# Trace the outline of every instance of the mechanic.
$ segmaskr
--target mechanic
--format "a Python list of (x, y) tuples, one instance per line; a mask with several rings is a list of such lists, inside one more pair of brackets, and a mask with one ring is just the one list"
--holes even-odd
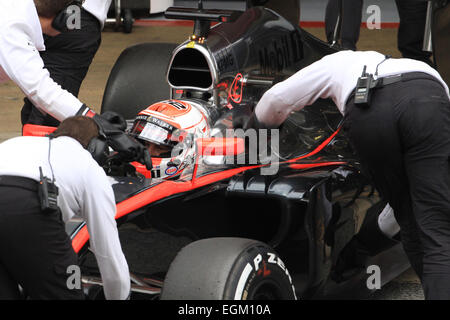
[[(121, 248), (115, 218), (116, 210), (114, 194), (105, 172), (96, 161), (102, 162), (103, 152), (107, 145), (99, 133), (97, 125), (90, 117), (76, 116), (65, 119), (50, 137), (18, 137), (7, 140), (0, 145), (0, 299), (18, 299), (20, 295), (18, 288), (18, 284), (22, 287), (27, 296), (33, 299), (84, 299), (83, 291), (79, 288), (71, 289), (68, 285), (71, 274), (69, 267), (78, 265), (78, 258), (72, 247), (71, 241), (65, 230), (64, 223), (75, 216), (81, 216), (86, 222), (90, 238), (90, 248), (95, 255), (104, 285), (104, 291), (106, 299), (126, 299), (130, 292), (130, 280), (128, 266)], [(45, 183), (43, 176), (49, 179), (48, 197), (49, 203), (46, 208), (42, 208), (42, 199), (46, 199), (39, 191), (39, 182)], [(57, 191), (54, 191), (51, 185), (56, 185)]]
[(400, 234), (402, 243), (413, 268), (420, 278), (426, 299), (450, 299), (450, 178), (449, 174), (450, 140), (450, 112), (449, 89), (437, 71), (423, 62), (410, 59), (394, 59), (376, 52), (341, 51), (324, 57), (301, 70), (286, 80), (277, 84), (266, 92), (256, 106), (250, 120), (244, 124), (244, 128), (278, 128), (292, 112), (312, 104), (319, 98), (331, 98), (346, 119), (343, 128), (363, 165), (373, 180), (380, 194), (393, 207), (395, 217), (401, 228)]
[(71, 32), (68, 27), (73, 16), (66, 10), (73, 5), (80, 5), (81, 1), (67, 0), (56, 1), (48, 0), (24, 0), (19, 2), (12, 0), (1, 0), (0, 5), (0, 83), (9, 80), (14, 81), (39, 110), (50, 115), (57, 120), (61, 121), (69, 116), (82, 115), (93, 117), (100, 129), (107, 137), (111, 147), (122, 154), (128, 160), (135, 160), (145, 163), (147, 167), (151, 167), (149, 155), (144, 147), (124, 133), (126, 126), (125, 120), (118, 115), (110, 113), (106, 116), (98, 115), (69, 92), (61, 88), (50, 76), (48, 70), (44, 68), (44, 64), (38, 52), (45, 50), (43, 35), (56, 36), (62, 32)]
[[(85, 0), (81, 9), (80, 29), (75, 29), (70, 32), (65, 32), (53, 37), (43, 34), (44, 40), (45, 51), (40, 51), (40, 55), (44, 63), (44, 67), (49, 71), (50, 77), (64, 89), (77, 97), (82, 83), (88, 71), (90, 65), (101, 43), (101, 34), (107, 15), (112, 0)], [(22, 109), (21, 116), (22, 124), (28, 123), (49, 126), (58, 126), (59, 121), (48, 114), (44, 114), (36, 107), (31, 102), (28, 98), (24, 98), (25, 103)]]

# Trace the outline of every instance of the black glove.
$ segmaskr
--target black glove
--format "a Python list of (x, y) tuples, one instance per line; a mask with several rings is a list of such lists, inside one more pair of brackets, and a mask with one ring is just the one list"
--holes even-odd
[(107, 111), (103, 113), (102, 112), (101, 117), (107, 121), (117, 129), (121, 131), (125, 131), (127, 128), (127, 123), (125, 119), (119, 114), (115, 112), (109, 111)]
[[(256, 140), (252, 138), (252, 134), (244, 136), (245, 146), (245, 153), (240, 157), (246, 157), (239, 160), (239, 161), (249, 165), (260, 163), (261, 160), (266, 161), (269, 154), (271, 154), (269, 151), (272, 146), (272, 131), (266, 126), (258, 121), (254, 111), (256, 104), (255, 102), (248, 102), (250, 103), (238, 105), (232, 109), (233, 123), (233, 129), (242, 129), (246, 131), (251, 129), (256, 130)], [(265, 143), (259, 139), (266, 139)], [(267, 129), (265, 131), (259, 129)], [(255, 157), (258, 160), (255, 162)]]
[(99, 127), (101, 133), (106, 137), (108, 144), (114, 150), (119, 153), (121, 160), (129, 162), (136, 161), (145, 165), (148, 171), (152, 169), (152, 159), (146, 147), (118, 128), (124, 127), (119, 122), (111, 123), (101, 115), (95, 115), (93, 118)]
[(235, 129), (243, 129), (244, 131), (252, 128), (255, 129), (264, 129), (263, 125), (259, 123), (255, 115), (254, 111), (256, 103), (252, 101), (245, 104), (238, 105), (232, 109), (233, 127)]

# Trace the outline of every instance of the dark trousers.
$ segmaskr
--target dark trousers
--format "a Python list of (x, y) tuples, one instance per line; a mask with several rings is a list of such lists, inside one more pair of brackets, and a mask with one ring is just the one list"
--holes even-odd
[(329, 43), (333, 42), (334, 35), (339, 15), (341, 15), (341, 25), (340, 30), (337, 31), (337, 41), (341, 40), (341, 46), (345, 49), (356, 50), (356, 44), (359, 38), (362, 15), (363, 1), (361, 0), (329, 0), (326, 8), (325, 19), (325, 30), (327, 39)]
[(67, 273), (67, 268), (72, 265), (78, 265), (78, 258), (72, 247), (70, 239), (65, 231), (65, 227), (59, 212), (45, 214), (41, 212), (36, 191), (2, 184), (0, 178), (0, 300), (19, 299), (21, 296), (19, 292), (18, 285), (22, 287), (28, 298), (35, 299), (68, 299), (72, 300), (85, 299), (82, 290), (70, 289), (67, 284), (71, 273)]
[(383, 198), (393, 207), (395, 216), (401, 228), (401, 241), (412, 266), (422, 281), (426, 299), (450, 299), (450, 136), (450, 102), (442, 86), (438, 82), (428, 79), (420, 79), (415, 77), (430, 77), (421, 73), (413, 73), (409, 80), (392, 84), (374, 90), (371, 106), (367, 109), (356, 107), (351, 99), (347, 104), (346, 118), (344, 129), (350, 141)]
[(433, 66), (433, 64), (430, 59), (432, 53), (423, 51), (424, 34), (425, 30), (427, 7), (427, 1), (396, 0), (400, 21), (398, 32), (398, 48), (404, 58), (409, 58), (419, 60), (427, 63)]
[[(45, 68), (49, 71), (51, 78), (64, 89), (77, 96), (82, 83), (88, 71), (90, 65), (101, 43), (101, 25), (97, 18), (83, 9), (81, 12), (81, 29), (60, 34), (54, 37), (44, 36), (46, 50), (41, 53)], [(47, 114), (41, 112), (25, 97), (21, 115), (22, 124), (35, 124), (51, 126), (57, 126), (59, 121)]]

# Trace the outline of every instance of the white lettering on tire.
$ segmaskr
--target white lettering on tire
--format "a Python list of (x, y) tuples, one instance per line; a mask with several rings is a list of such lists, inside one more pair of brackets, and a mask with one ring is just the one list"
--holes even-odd
[(248, 278), (253, 269), (252, 265), (249, 263), (247, 263), (239, 279), (235, 294), (234, 300), (241, 300), (242, 298), (244, 288)]

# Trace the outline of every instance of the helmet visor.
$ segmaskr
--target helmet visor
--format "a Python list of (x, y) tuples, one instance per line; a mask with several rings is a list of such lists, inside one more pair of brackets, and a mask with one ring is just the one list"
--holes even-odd
[(150, 116), (138, 116), (135, 121), (130, 131), (131, 134), (138, 139), (139, 139), (160, 145), (169, 147), (173, 147), (184, 140), (187, 135), (187, 132), (176, 127), (169, 123), (157, 118)]

